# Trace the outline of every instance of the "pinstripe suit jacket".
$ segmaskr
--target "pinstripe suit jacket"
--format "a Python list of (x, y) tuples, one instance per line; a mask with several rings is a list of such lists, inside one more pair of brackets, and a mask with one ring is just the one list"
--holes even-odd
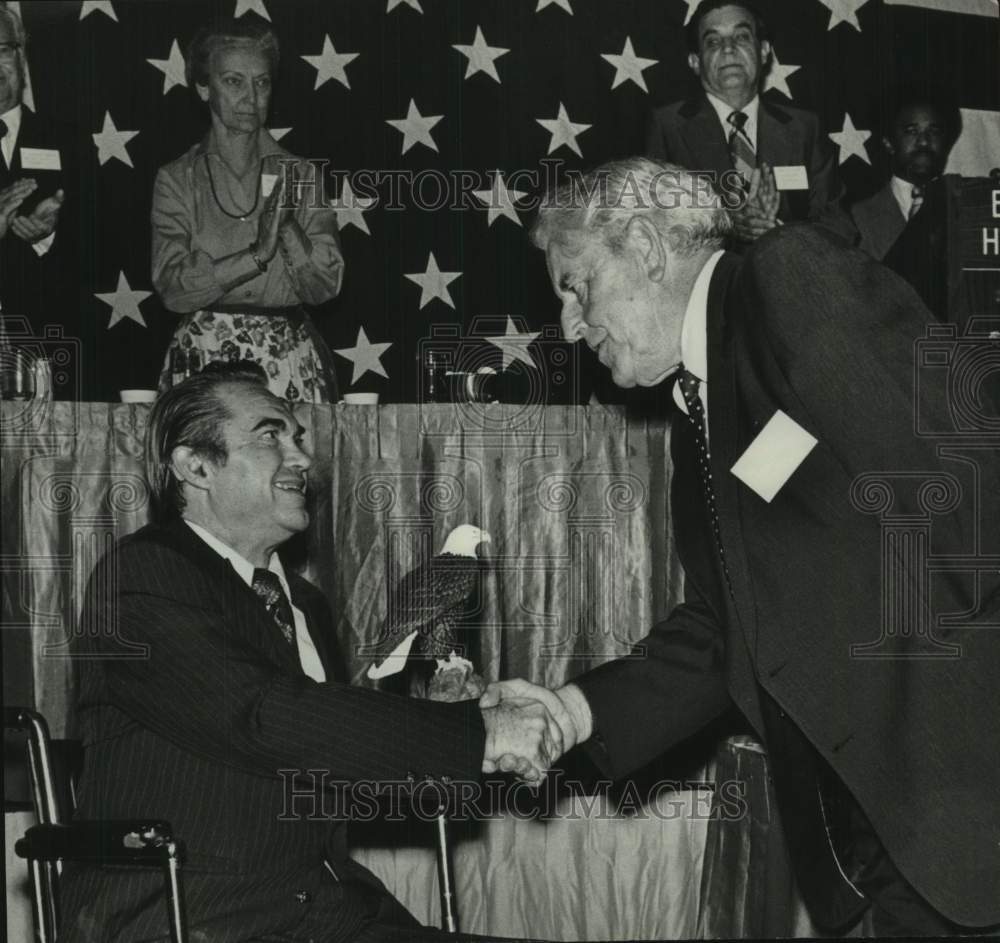
[[(78, 719), (86, 752), (78, 806), (82, 818), (159, 817), (170, 821), (188, 849), (183, 883), (193, 939), (229, 943), (273, 935), (290, 940), (317, 900), (332, 914), (329, 939), (351, 939), (387, 893), (374, 877), (346, 857), (345, 821), (333, 819), (335, 790), (318, 788), (319, 772), (295, 782), (308, 793), (294, 799), (290, 770), (324, 771), (327, 781), (478, 778), (484, 747), (483, 727), (476, 704), (439, 704), (391, 696), (331, 680), (320, 685), (303, 674), (295, 648), (287, 644), (254, 593), (225, 561), (179, 520), (165, 527), (150, 525), (123, 540), (96, 567), (88, 589), (77, 646), (79, 672)], [(70, 870), (62, 880), (65, 939), (135, 941), (167, 937), (161, 876), (86, 869)], [(338, 677), (330, 610), (323, 595), (303, 579), (289, 575), (293, 603), (304, 612), (329, 680)], [(323, 859), (329, 860), (340, 881), (333, 885)]]

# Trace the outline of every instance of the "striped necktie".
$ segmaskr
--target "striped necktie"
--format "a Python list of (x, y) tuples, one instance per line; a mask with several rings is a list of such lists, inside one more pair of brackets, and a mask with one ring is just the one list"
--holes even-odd
[(744, 130), (748, 117), (743, 111), (735, 110), (728, 116), (727, 121), (732, 127), (728, 140), (729, 149), (734, 168), (739, 172), (744, 179), (745, 184), (749, 185), (752, 174), (757, 165), (757, 161), (755, 151), (745, 130)]
[(295, 644), (295, 636), (294, 619), (288, 599), (276, 574), (262, 568), (255, 568), (252, 580), (252, 587), (255, 593), (262, 599), (269, 614), (281, 632), (286, 642), (290, 644)]
[(919, 185), (913, 185), (911, 192), (911, 204), (907, 218), (912, 219), (920, 210), (924, 201), (924, 188)]

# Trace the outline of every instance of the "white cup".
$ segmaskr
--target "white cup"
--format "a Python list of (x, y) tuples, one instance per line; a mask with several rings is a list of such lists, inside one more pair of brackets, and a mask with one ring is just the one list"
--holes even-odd
[(155, 401), (157, 394), (157, 390), (141, 389), (124, 389), (119, 391), (120, 397), (122, 403), (151, 403)]
[(379, 394), (367, 392), (363, 393), (357, 392), (344, 394), (342, 398), (343, 403), (350, 405), (377, 405), (379, 400)]

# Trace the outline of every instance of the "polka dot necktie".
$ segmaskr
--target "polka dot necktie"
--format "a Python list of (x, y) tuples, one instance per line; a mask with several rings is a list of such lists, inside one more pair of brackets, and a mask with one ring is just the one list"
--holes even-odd
[(268, 570), (260, 568), (255, 568), (252, 581), (252, 587), (255, 593), (262, 599), (268, 612), (280, 630), (286, 642), (293, 645), (295, 641), (294, 620), (290, 605), (279, 579), (277, 575)]
[(687, 416), (695, 430), (698, 467), (699, 476), (713, 532), (727, 583), (729, 579), (713, 487), (703, 404), (699, 395), (700, 379), (682, 367), (678, 374), (678, 385), (687, 409)]
[(907, 219), (912, 219), (920, 210), (924, 201), (924, 188), (918, 185), (913, 185), (911, 192), (911, 204)]
[(728, 140), (729, 149), (734, 168), (742, 175), (745, 184), (749, 185), (752, 174), (757, 165), (756, 155), (753, 147), (745, 130), (745, 125), (748, 119), (747, 115), (741, 111), (733, 111), (726, 120), (732, 127)]

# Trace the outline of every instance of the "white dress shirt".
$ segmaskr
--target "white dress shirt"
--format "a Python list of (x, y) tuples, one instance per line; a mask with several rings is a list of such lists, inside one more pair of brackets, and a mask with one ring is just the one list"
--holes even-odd
[[(913, 201), (913, 194), (914, 184), (899, 177), (894, 175), (891, 179), (891, 190), (899, 207), (904, 219), (909, 219)], [(925, 190), (922, 186), (920, 189)]]
[[(4, 161), (8, 169), (12, 166), (22, 118), (22, 106), (19, 104), (2, 114), (0, 118), (7, 125), (7, 131), (0, 144)], [(40, 257), (50, 250), (55, 237), (55, 231), (44, 238), (32, 243), (32, 247)]]
[(8, 169), (12, 166), (15, 149), (21, 122), (22, 107), (20, 104), (0, 115), (0, 119), (4, 122), (7, 128), (7, 132), (0, 143), (0, 148), (5, 164)]
[[(277, 576), (288, 601), (293, 615), (299, 659), (304, 673), (315, 681), (322, 683), (326, 681), (325, 671), (309, 632), (304, 614), (293, 604), (282, 563), (277, 553), (272, 553), (267, 569)], [(241, 555), (201, 526), (185, 518), (185, 524), (213, 550), (229, 562), (243, 581), (252, 588), (255, 567)]]
[[(709, 288), (713, 272), (724, 252), (718, 249), (706, 262), (696, 279), (687, 303), (681, 331), (681, 355), (683, 367), (701, 381), (698, 390), (703, 409), (705, 430), (707, 441), (709, 423), (707, 385), (707, 325)], [(676, 381), (673, 387), (673, 398), (684, 414), (688, 411), (678, 384)]]
[(734, 127), (728, 120), (729, 115), (738, 110), (743, 112), (748, 117), (743, 127), (743, 132), (748, 139), (755, 152), (757, 151), (757, 137), (759, 102), (759, 96), (755, 96), (748, 104), (741, 109), (735, 109), (725, 101), (715, 96), (711, 92), (706, 92), (707, 97), (717, 114), (723, 129), (725, 138), (727, 142)]

